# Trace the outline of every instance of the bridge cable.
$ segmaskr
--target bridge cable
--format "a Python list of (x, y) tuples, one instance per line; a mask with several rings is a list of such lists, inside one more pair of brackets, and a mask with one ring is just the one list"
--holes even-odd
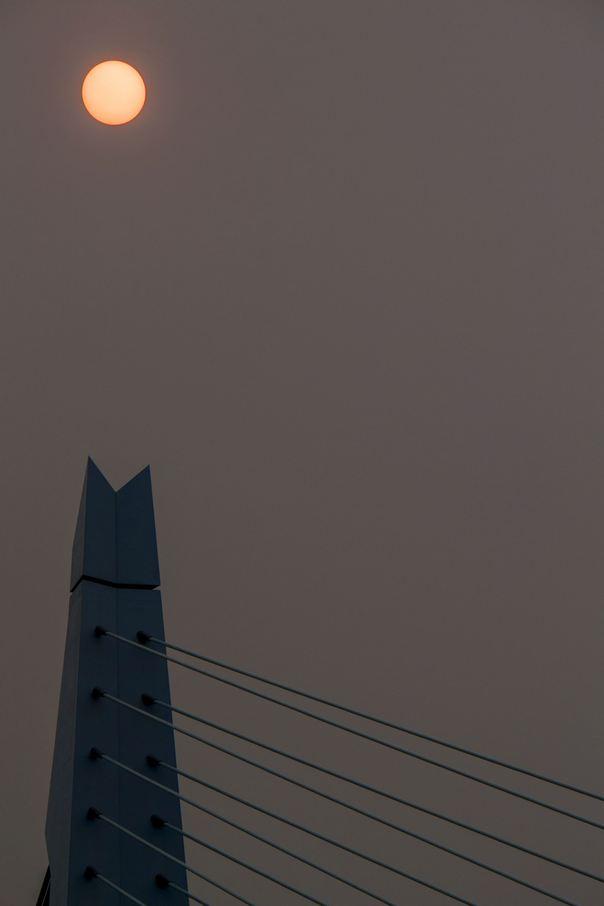
[[(171, 854), (156, 846), (122, 825), (103, 814), (100, 810), (91, 807), (88, 812), (88, 816), (90, 820), (98, 819), (110, 825), (120, 832), (124, 834), (183, 868), (187, 871), (219, 889), (243, 903), (247, 906), (258, 906), (220, 884)], [(107, 757), (98, 753), (97, 757)]]
[[(324, 868), (280, 845), (205, 807), (200, 805), (200, 810), (228, 825), (286, 855), (318, 871), (387, 906), (396, 906), (398, 905), (362, 887), (351, 881), (340, 876), (329, 870)], [(206, 846), (204, 842), (197, 837), (170, 823), (156, 814), (150, 819), (156, 828), (167, 828), (199, 845)]]
[(100, 881), (130, 901), (137, 904), (140, 906), (147, 906), (143, 902), (129, 893), (97, 871), (94, 867), (89, 866), (85, 869), (84, 876), (87, 880), (98, 880)]
[[(97, 626), (94, 634), (109, 636), (121, 642), (132, 646), (221, 683), (238, 689), (256, 697), (270, 702), (356, 736), (367, 740), (425, 763), (506, 794), (575, 819), (604, 829), (603, 826), (525, 794), (477, 776), (459, 768), (448, 765), (430, 757), (391, 743), (327, 718), (272, 697), (258, 691), (249, 689), (241, 684), (197, 667)], [(190, 719), (199, 720), (195, 716)], [(178, 709), (172, 708), (178, 713)]]
[(169, 879), (165, 876), (161, 874), (157, 874), (155, 877), (155, 884), (162, 889), (171, 888), (186, 896), (188, 900), (191, 900), (204, 906), (209, 906), (209, 904), (207, 903)]
[[(315, 870), (319, 871), (336, 880), (388, 906), (397, 906), (397, 905), (364, 888), (305, 858), (249, 829), (201, 804), (197, 804), (197, 808), (201, 811), (220, 821), (292, 858), (297, 860)], [(200, 839), (171, 824), (160, 816), (154, 814), (151, 818), (151, 823), (156, 829), (167, 828), (185, 837), (202, 846), (211, 849), (215, 849)], [(263, 875), (276, 883), (281, 883), (270, 876)], [(297, 889), (284, 885), (295, 893), (299, 893)]]
[[(230, 736), (237, 738), (324, 774), (420, 812), (437, 818), (453, 825), (489, 838), (508, 846), (532, 853), (519, 845), (454, 818), (393, 794), (354, 778), (256, 740), (233, 730), (229, 730), (214, 722), (200, 718), (199, 721)], [(192, 732), (136, 707), (101, 690), (93, 690), (93, 694), (103, 695), (109, 699), (148, 717), (186, 736), (281, 778), (293, 783), (299, 783), (289, 777), (242, 755), (233, 752)], [(552, 810), (604, 831), (604, 825), (583, 817), (577, 816), (551, 806)], [(305, 789), (315, 790), (304, 785)], [(547, 859), (546, 855), (539, 857)]]
[[(577, 906), (572, 902), (494, 867), (418, 833), (400, 825), (396, 825), (378, 817), (373, 814), (307, 785), (294, 781), (286, 775), (282, 775), (275, 771), (245, 758), (240, 759), (276, 775), (319, 796), (398, 831), (406, 836), (413, 838), (430, 846), (506, 879), (512, 882), (528, 888), (557, 901), (573, 906)], [(105, 697), (134, 711), (152, 718), (155, 717), (105, 692)], [(164, 724), (170, 726), (177, 731), (181, 728), (160, 719), (154, 718)], [(212, 745), (231, 756), (233, 753), (226, 749)], [(192, 736), (200, 741), (206, 742), (203, 738)]]
[[(254, 738), (230, 729), (155, 698), (147, 694), (143, 694), (142, 701), (147, 707), (156, 704), (182, 716), (257, 746), (280, 756), (340, 779), (344, 779), (352, 784), (414, 808), (419, 807), (383, 791), (316, 764), (286, 751), (262, 742)], [(604, 824), (566, 810), (526, 795), (517, 793), (518, 797), (531, 803), (601, 830), (604, 830)], [(178, 732), (182, 732), (182, 728), (179, 728)]]
[[(188, 780), (196, 783), (234, 801), (269, 817), (330, 844), (378, 866), (394, 872), (399, 871), (394, 867), (381, 861), (332, 839), (318, 832), (238, 796), (218, 786), (152, 756), (147, 756), (147, 762), (151, 767), (163, 767)], [(475, 829), (468, 825), (462, 824), (463, 828), (483, 835), (526, 854), (600, 883), (604, 883), (604, 877), (561, 861), (523, 846)]]
[[(320, 906), (328, 905), (295, 887), (213, 845), (198, 838), (190, 835), (164, 822), (168, 826), (193, 840), (199, 845), (224, 858), (242, 867), (301, 897)], [(122, 826), (97, 811), (95, 817), (108, 823), (123, 832), (143, 842), (147, 842)], [(201, 810), (224, 822), (236, 827), (234, 823), (207, 809), (203, 808)], [(166, 853), (169, 858), (177, 861), (193, 874), (197, 874), (196, 870)], [(386, 901), (382, 901), (391, 906), (396, 906)], [(154, 822), (155, 827), (160, 826)]]
[[(90, 754), (93, 759), (103, 759), (123, 770), (145, 781), (151, 785), (173, 796), (182, 802), (194, 808), (205, 811), (204, 807), (194, 800), (153, 779), (129, 766), (96, 749), (92, 749)], [(392, 868), (397, 874), (422, 886), (437, 892), (467, 906), (476, 906), (470, 902), (440, 887), (402, 870)], [(317, 795), (324, 795), (309, 787), (307, 788), (293, 780), (294, 784), (302, 786), (312, 792), (317, 792)], [(332, 797), (325, 795), (325, 798), (330, 799), (339, 804), (345, 805)], [(233, 754), (224, 749), (225, 754)], [(352, 811), (357, 811), (355, 807), (351, 807)], [(276, 773), (268, 769), (268, 773)], [(284, 779), (288, 779), (286, 775), (282, 775)], [(381, 822), (389, 826), (388, 822)], [(396, 829), (396, 825), (390, 825)]]
[[(427, 844), (514, 883), (518, 884), (559, 902), (569, 904), (569, 901), (517, 877), (427, 838), (412, 831), (405, 830), (402, 832), (419, 841)], [(200, 810), (209, 814), (221, 821), (236, 828), (241, 831), (298, 860), (303, 862), (376, 900), (389, 906), (397, 906), (391, 902), (377, 895), (322, 868), (258, 834), (208, 809), (204, 806), (200, 806)], [(205, 846), (204, 842), (192, 835), (170, 824), (159, 816), (152, 816), (152, 823), (157, 827), (165, 826), (200, 845)], [(370, 858), (368, 861), (372, 861), (400, 875), (398, 870), (392, 866), (380, 863)], [(351, 848), (345, 847), (350, 852), (355, 852)], [(320, 838), (320, 835), (312, 834)]]
[(268, 678), (256, 673), (190, 650), (156, 637), (141, 630), (137, 632), (137, 640), (142, 644), (150, 642), (162, 645), (167, 648), (274, 687), (297, 695), (396, 731), (402, 732), (489, 763), (599, 801), (604, 801), (604, 795), (596, 793), (566, 782), (465, 747), (458, 744), (376, 716), (320, 696)]

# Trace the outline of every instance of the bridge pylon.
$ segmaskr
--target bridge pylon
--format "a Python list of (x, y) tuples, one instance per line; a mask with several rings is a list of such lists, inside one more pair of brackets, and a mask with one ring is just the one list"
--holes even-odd
[[(98, 689), (142, 709), (141, 694), (145, 692), (170, 703), (167, 663), (138, 646), (121, 643), (99, 629), (133, 640), (141, 628), (163, 640), (164, 630), (150, 470), (146, 468), (116, 492), (92, 460), (88, 461), (73, 546), (70, 605), (46, 828), (51, 883), (44, 902), (51, 906), (123, 906), (134, 898), (148, 906), (184, 903), (187, 897), (173, 888), (161, 889), (155, 882), (156, 874), (165, 875), (187, 892), (185, 868), (145, 844), (156, 846), (184, 863), (183, 838), (178, 834), (163, 835), (149, 820), (156, 812), (177, 828), (182, 828), (179, 799), (144, 778), (158, 782), (158, 771), (147, 762), (148, 756), (176, 765), (173, 729), (92, 692)], [(177, 792), (178, 777), (161, 775), (161, 784)], [(114, 760), (143, 776), (139, 776), (115, 764)], [(108, 820), (94, 820), (94, 810)]]

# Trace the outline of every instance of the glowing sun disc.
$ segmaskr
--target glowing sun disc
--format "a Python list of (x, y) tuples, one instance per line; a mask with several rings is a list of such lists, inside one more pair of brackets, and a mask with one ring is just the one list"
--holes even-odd
[(121, 125), (129, 122), (139, 114), (145, 104), (146, 96), (145, 84), (139, 72), (127, 63), (115, 60), (100, 62), (90, 70), (83, 81), (82, 90), (82, 97), (84, 105), (91, 116), (100, 122), (109, 125)]

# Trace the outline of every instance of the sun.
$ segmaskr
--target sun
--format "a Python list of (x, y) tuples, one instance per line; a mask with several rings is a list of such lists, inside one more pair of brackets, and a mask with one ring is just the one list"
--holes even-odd
[(115, 60), (108, 60), (98, 64), (89, 71), (82, 84), (82, 97), (84, 105), (91, 116), (103, 124), (115, 126), (130, 122), (140, 113), (146, 101), (146, 88), (142, 77), (136, 69), (126, 62)]

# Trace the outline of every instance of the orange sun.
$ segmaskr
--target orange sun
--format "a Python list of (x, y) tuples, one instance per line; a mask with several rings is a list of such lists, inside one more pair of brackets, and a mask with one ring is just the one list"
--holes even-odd
[(145, 104), (146, 96), (145, 84), (139, 72), (127, 63), (115, 60), (100, 62), (87, 73), (82, 86), (82, 100), (89, 114), (100, 122), (109, 125), (121, 125), (129, 122), (139, 114)]

